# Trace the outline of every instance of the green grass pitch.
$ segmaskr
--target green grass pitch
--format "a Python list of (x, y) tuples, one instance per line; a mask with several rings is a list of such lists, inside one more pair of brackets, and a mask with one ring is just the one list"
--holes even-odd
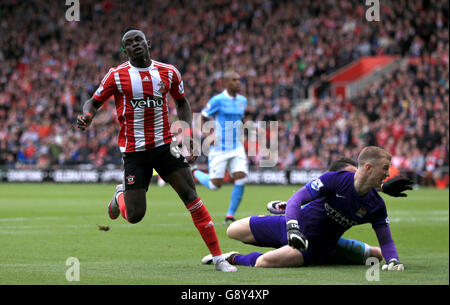
[[(212, 266), (201, 265), (200, 259), (209, 252), (194, 225), (188, 212), (170, 186), (158, 187), (152, 184), (147, 195), (148, 204), (146, 216), (140, 223), (133, 225), (122, 219), (110, 220), (105, 210), (114, 190), (113, 184), (11, 184), (1, 183), (0, 191), (0, 284), (151, 284), (166, 285), (241, 284), (245, 285), (360, 284), (449, 284), (449, 190), (422, 189), (410, 191), (407, 198), (385, 197), (391, 222), (391, 231), (399, 252), (400, 258), (407, 268), (404, 272), (380, 272), (379, 281), (366, 281), (367, 266), (320, 266), (297, 268), (263, 269), (240, 266), (238, 273), (223, 273), (215, 271)], [(227, 238), (225, 234), (226, 226), (222, 224), (227, 209), (231, 186), (227, 185), (215, 193), (199, 185), (198, 192), (212, 215), (223, 253), (233, 250), (243, 253), (268, 251), (268, 249), (246, 245)], [(293, 186), (247, 186), (237, 218), (266, 214), (265, 205), (269, 200), (289, 198), (299, 187)], [(351, 228), (344, 237), (361, 240), (372, 245), (378, 245), (375, 234), (369, 224)], [(72, 265), (66, 266), (66, 260), (70, 257), (76, 257), (80, 263), (79, 281), (67, 282), (66, 273)], [(96, 225), (110, 225), (110, 231), (100, 231)]]

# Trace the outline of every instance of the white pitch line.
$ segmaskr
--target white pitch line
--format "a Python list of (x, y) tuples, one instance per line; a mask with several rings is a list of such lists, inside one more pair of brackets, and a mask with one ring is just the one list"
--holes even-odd
[(106, 216), (102, 214), (103, 215), (98, 214), (100, 215), (88, 215), (84, 216), (80, 215), (72, 216), (54, 216), (34, 217), (26, 217), (6, 218), (0, 218), (0, 222), (11, 222), (18, 221), (16, 222), (33, 221), (37, 221), (41, 220), (45, 221), (50, 220), (60, 220), (78, 218), (97, 218)]

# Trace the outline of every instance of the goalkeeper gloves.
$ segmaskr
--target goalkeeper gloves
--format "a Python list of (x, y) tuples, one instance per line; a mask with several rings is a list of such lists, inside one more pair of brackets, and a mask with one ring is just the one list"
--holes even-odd
[(405, 268), (403, 264), (398, 259), (394, 258), (392, 258), (389, 262), (383, 265), (382, 268), (383, 271), (392, 270), (403, 271)]
[(287, 223), (287, 235), (288, 245), (294, 248), (302, 251), (307, 249), (308, 247), (308, 241), (304, 235), (304, 234), (300, 232), (297, 220), (289, 220)]
[(412, 184), (413, 182), (408, 178), (399, 177), (395, 177), (393, 178), (388, 180), (382, 184), (381, 188), (384, 193), (394, 197), (405, 197), (408, 195), (404, 193), (403, 192), (407, 190), (412, 190)]

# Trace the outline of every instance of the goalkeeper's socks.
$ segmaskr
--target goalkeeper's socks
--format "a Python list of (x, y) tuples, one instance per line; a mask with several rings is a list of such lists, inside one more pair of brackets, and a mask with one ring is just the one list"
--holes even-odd
[(240, 254), (236, 254), (230, 257), (228, 260), (232, 265), (237, 265), (250, 266), (254, 267), (256, 263), (257, 258), (262, 255), (264, 254), (262, 253), (256, 252), (252, 252), (252, 253), (245, 255)]
[(211, 182), (209, 174), (207, 174), (199, 170), (195, 170), (193, 173), (194, 177), (203, 185), (210, 189), (210, 190), (214, 190), (219, 189)]
[(117, 196), (117, 201), (119, 205), (120, 212), (123, 218), (129, 221), (129, 220), (125, 203), (124, 197), (124, 193), (123, 192), (119, 192)]
[(237, 210), (241, 202), (243, 196), (244, 190), (244, 185), (239, 185), (235, 184), (231, 194), (231, 198), (229, 206), (227, 213), (227, 217), (234, 217), (235, 213)]
[(203, 204), (200, 198), (198, 198), (186, 206), (191, 214), (194, 224), (200, 233), (212, 256), (218, 256), (222, 254), (219, 243), (213, 223), (210, 215), (207, 209)]

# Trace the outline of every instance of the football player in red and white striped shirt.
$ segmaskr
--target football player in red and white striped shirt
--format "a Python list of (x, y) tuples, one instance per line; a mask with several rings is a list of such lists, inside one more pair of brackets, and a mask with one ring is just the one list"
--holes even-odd
[(138, 223), (143, 217), (146, 210), (146, 194), (154, 169), (175, 190), (191, 214), (194, 223), (214, 258), (216, 270), (231, 272), (238, 271), (223, 258), (213, 223), (209, 213), (196, 192), (195, 185), (187, 160), (194, 161), (194, 156), (183, 157), (175, 143), (175, 138), (171, 132), (168, 117), (168, 93), (174, 98), (179, 119), (191, 126), (192, 116), (190, 105), (185, 96), (181, 74), (174, 66), (150, 59), (150, 44), (142, 31), (134, 28), (128, 28), (122, 38), (122, 47), (129, 60), (115, 68), (109, 70), (94, 95), (83, 104), (83, 113), (77, 117), (77, 126), (82, 130), (88, 128), (100, 107), (112, 96), (114, 97), (120, 129), (118, 143), (123, 156), (124, 166), (124, 182), (116, 187), (116, 192), (108, 207), (109, 216), (114, 219), (121, 215), (131, 223)]

